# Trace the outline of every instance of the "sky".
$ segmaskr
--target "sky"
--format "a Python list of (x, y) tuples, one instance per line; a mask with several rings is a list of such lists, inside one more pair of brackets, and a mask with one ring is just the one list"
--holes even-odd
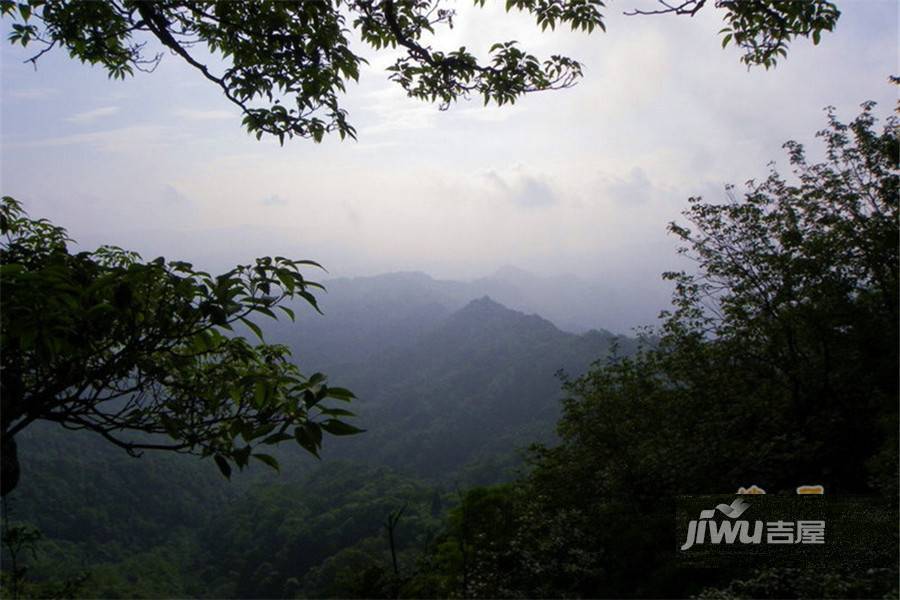
[(898, 4), (893, 0), (838, 1), (842, 16), (834, 33), (824, 35), (818, 47), (799, 39), (775, 70), (746, 69), (736, 48), (720, 49), (721, 14), (710, 5), (695, 17), (622, 15), (625, 9), (652, 5), (651, 0), (618, 0), (606, 8), (608, 33), (541, 32), (527, 16), (503, 13), (500, 1), (481, 9), (451, 2), (460, 12), (453, 30), (439, 30), (436, 47), (486, 49), (494, 42), (515, 39), (539, 57), (562, 52), (585, 64), (585, 78), (573, 89), (529, 95), (510, 107), (483, 107), (478, 99), (445, 110), (407, 97), (384, 73), (392, 55), (362, 50), (370, 62), (344, 99), (359, 140), (258, 142), (241, 128), (238, 112), (216, 89), (174, 55), (165, 55), (156, 72), (118, 81), (57, 51), (41, 57), (36, 70), (23, 62), (34, 51), (5, 44), (0, 52), (0, 188), (23, 202), (29, 213), (62, 224), (84, 248), (109, 243), (140, 251), (147, 259), (161, 255), (218, 270), (261, 255), (284, 255), (321, 261), (334, 277), (418, 269), (443, 278), (475, 278), (508, 264), (546, 275), (567, 273), (638, 293), (667, 295), (658, 274), (681, 266), (665, 224), (677, 218), (691, 196), (724, 200), (724, 184), (765, 177), (770, 160), (785, 165), (782, 143), (793, 138), (815, 148), (814, 133), (825, 125), (823, 107), (833, 105), (844, 120), (852, 119), (863, 100), (877, 100), (882, 117), (894, 109), (898, 92), (886, 80), (898, 69)]

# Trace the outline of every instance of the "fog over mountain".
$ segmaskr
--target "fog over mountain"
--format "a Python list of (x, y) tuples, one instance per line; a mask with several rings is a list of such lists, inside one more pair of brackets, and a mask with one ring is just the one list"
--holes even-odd
[[(484, 482), (508, 476), (507, 467), (518, 463), (517, 453), (534, 441), (550, 441), (563, 397), (560, 374), (576, 377), (584, 373), (592, 362), (605, 359), (613, 352), (628, 356), (638, 347), (635, 338), (615, 335), (603, 327), (580, 333), (568, 332), (535, 311), (515, 310), (510, 306), (560, 306), (567, 296), (553, 297), (553, 287), (560, 281), (542, 278), (508, 267), (494, 276), (468, 282), (437, 280), (418, 272), (393, 273), (372, 277), (336, 279), (326, 282), (329, 292), (320, 296), (324, 316), (297, 304), (298, 323), (269, 322), (266, 332), (267, 339), (289, 345), (298, 364), (307, 372), (322, 370), (333, 384), (351, 388), (357, 396), (358, 425), (368, 430), (365, 435), (325, 447), (324, 457), (345, 458), (390, 466), (406, 473), (439, 481), (460, 476)], [(590, 286), (582, 288), (585, 324), (590, 316), (587, 303)], [(497, 301), (509, 297), (510, 305)]]
[(432, 331), (450, 315), (476, 299), (487, 297), (509, 309), (540, 316), (562, 331), (581, 334), (595, 329), (605, 335), (618, 334), (633, 335), (633, 328), (651, 324), (667, 302), (662, 292), (628, 295), (618, 286), (586, 281), (573, 275), (543, 277), (509, 265), (489, 276), (466, 281), (436, 279), (422, 272), (398, 272), (369, 277), (339, 278), (324, 281), (328, 293), (319, 294), (318, 301), (324, 315), (317, 314), (306, 305), (297, 304), (298, 327), (286, 330), (279, 326), (272, 328), (273, 339), (290, 343), (299, 361), (326, 370), (335, 364), (359, 362), (374, 354), (397, 348), (401, 344)]
[(588, 598), (878, 598), (899, 600), (900, 366), (900, 3), (896, 0), (296, 0), (260, 1), (0, 0), (0, 267), (0, 598), (461, 599)]
[(366, 435), (347, 440), (336, 448), (337, 455), (389, 466), (417, 476), (443, 480), (465, 467), (478, 470), (478, 463), (489, 460), (491, 479), (499, 478), (497, 463), (514, 462), (515, 453), (535, 441), (549, 441), (560, 412), (561, 377), (582, 375), (593, 361), (605, 359), (613, 351), (630, 355), (636, 347), (635, 340), (596, 330), (580, 335), (564, 332), (542, 317), (514, 311), (485, 296), (426, 326), (423, 318), (415, 324), (416, 331), (393, 338), (384, 335), (385, 343), (360, 361), (332, 365), (328, 371), (334, 382), (351, 387), (359, 397), (359, 425), (370, 430)]

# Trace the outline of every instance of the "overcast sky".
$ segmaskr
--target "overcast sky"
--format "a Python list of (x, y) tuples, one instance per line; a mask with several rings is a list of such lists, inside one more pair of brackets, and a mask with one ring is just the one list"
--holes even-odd
[(839, 1), (843, 15), (834, 34), (823, 36), (820, 46), (799, 40), (776, 70), (745, 69), (735, 48), (720, 49), (718, 11), (707, 7), (696, 17), (623, 17), (621, 11), (650, 0), (610, 1), (607, 33), (541, 35), (529, 19), (506, 15), (498, 8), (472, 9), (463, 1), (455, 30), (442, 32), (440, 46), (486, 48), (494, 41), (516, 39), (536, 54), (566, 53), (585, 63), (585, 79), (575, 89), (531, 95), (510, 108), (483, 108), (477, 99), (445, 111), (407, 98), (384, 74), (390, 56), (373, 56), (358, 85), (350, 85), (346, 104), (359, 141), (258, 142), (242, 129), (235, 109), (214, 88), (173, 55), (166, 55), (156, 72), (123, 81), (109, 81), (104, 71), (71, 61), (62, 51), (43, 56), (36, 71), (21, 62), (31, 54), (5, 43), (2, 52), (2, 193), (22, 199), (31, 215), (50, 217), (86, 246), (109, 242), (135, 249), (149, 257), (185, 258), (213, 268), (269, 253), (321, 260), (335, 276), (419, 269), (441, 277), (476, 277), (508, 263), (540, 273), (568, 272), (587, 278), (609, 278), (621, 286), (657, 285), (658, 273), (676, 263), (665, 228), (693, 195), (721, 199), (723, 184), (765, 176), (767, 161), (784, 157), (780, 145), (789, 138), (810, 143), (824, 123), (823, 106), (834, 105), (845, 119), (853, 118), (861, 101), (875, 99), (883, 116), (892, 110), (898, 92), (885, 81), (898, 70), (898, 4), (893, 0)]

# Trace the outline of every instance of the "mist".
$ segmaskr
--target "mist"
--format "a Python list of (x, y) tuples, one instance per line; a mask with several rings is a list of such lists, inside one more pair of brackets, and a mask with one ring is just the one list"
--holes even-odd
[(897, 598), (898, 397), (898, 57), (900, 6), (895, 0), (714, 1), (478, 0), (191, 2), (22, 0), (1, 3), (7, 44), (0, 44), (0, 380), (0, 596), (15, 598)]
[[(724, 185), (765, 176), (768, 161), (782, 157), (780, 146), (787, 138), (809, 143), (826, 104), (849, 116), (864, 99), (879, 100), (881, 114), (890, 114), (894, 97), (883, 58), (896, 51), (897, 5), (891, 1), (847, 2), (837, 31), (819, 46), (798, 42), (789, 60), (773, 71), (736, 69), (737, 51), (707, 52), (721, 25), (712, 10), (693, 19), (626, 17), (610, 9), (609, 33), (602, 38), (559, 32), (543, 36), (523, 17), (501, 18), (502, 9), (462, 10), (451, 35), (475, 47), (496, 34), (509, 34), (541, 50), (560, 49), (584, 61), (586, 77), (574, 90), (528, 96), (509, 108), (482, 108), (480, 101), (462, 102), (446, 111), (405, 98), (382, 72), (390, 57), (377, 56), (346, 97), (358, 141), (327, 139), (322, 143), (255, 141), (241, 130), (238, 117), (216, 92), (196, 80), (189, 67), (167, 54), (153, 75), (142, 74), (123, 82), (110, 80), (99, 70), (71, 64), (63, 52), (45, 55), (36, 70), (23, 62), (29, 51), (7, 45), (2, 48), (2, 176), (5, 193), (25, 201), (30, 213), (64, 225), (84, 248), (112, 242), (152, 256), (180, 257), (215, 270), (259, 256), (281, 254), (317, 260), (335, 277), (415, 270), (441, 278), (474, 279), (510, 264), (545, 277), (567, 273), (635, 295), (648, 294), (664, 302), (669, 293), (658, 277), (663, 271), (687, 267), (676, 259), (665, 226), (679, 217), (690, 196), (724, 200)], [(503, 23), (499, 33), (486, 24)]]

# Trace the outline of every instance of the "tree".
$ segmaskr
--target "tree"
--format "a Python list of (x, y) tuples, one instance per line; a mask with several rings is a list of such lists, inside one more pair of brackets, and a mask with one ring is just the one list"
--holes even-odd
[[(680, 251), (696, 261), (696, 271), (666, 274), (676, 284), (672, 310), (667, 312), (659, 346), (634, 359), (600, 366), (568, 387), (570, 394), (559, 430), (564, 442), (557, 448), (539, 451), (532, 483), (549, 498), (591, 516), (593, 526), (608, 533), (588, 548), (608, 555), (608, 576), (590, 583), (614, 595), (636, 589), (653, 596), (694, 593), (672, 576), (670, 505), (663, 500), (682, 494), (729, 492), (753, 483), (771, 491), (791, 490), (802, 481), (822, 483), (830, 494), (880, 495), (896, 508), (898, 408), (898, 248), (900, 233), (897, 119), (893, 116), (879, 132), (870, 102), (856, 119), (845, 125), (828, 109), (829, 127), (818, 134), (825, 144), (824, 162), (809, 164), (803, 147), (794, 141), (785, 144), (794, 175), (787, 179), (774, 168), (763, 182), (750, 181), (740, 198), (730, 187), (727, 201), (714, 204), (695, 197), (685, 214), (690, 225), (671, 224), (670, 231), (684, 243)], [(896, 545), (883, 547), (886, 571), (860, 596), (881, 596), (896, 585)], [(641, 575), (628, 569), (638, 555), (648, 569)], [(837, 581), (854, 582), (855, 572), (835, 572)], [(553, 494), (554, 486), (566, 484), (567, 495)], [(714, 588), (722, 583), (711, 577), (703, 583)], [(612, 547), (631, 549), (614, 556)]]
[[(881, 133), (875, 130), (874, 103), (868, 102), (853, 123), (843, 125), (828, 108), (829, 127), (817, 134), (825, 143), (825, 163), (808, 164), (803, 146), (795, 142), (784, 144), (793, 168), (794, 182), (784, 178), (773, 168), (765, 182), (750, 182), (743, 199), (714, 206), (693, 198), (687, 214), (694, 228), (672, 224), (669, 230), (685, 243), (681, 252), (697, 261), (698, 273), (667, 273), (677, 286), (676, 303), (665, 329), (669, 339), (709, 336), (729, 353), (733, 364), (759, 381), (771, 382), (779, 391), (787, 420), (803, 428), (794, 442), (806, 442), (806, 453), (799, 445), (793, 463), (808, 452), (804, 471), (849, 491), (863, 491), (873, 485), (863, 464), (886, 442), (896, 450), (898, 334), (898, 193), (899, 189), (897, 119), (892, 116)], [(895, 477), (880, 482), (896, 490)]]
[[(490, 47), (484, 60), (465, 47), (442, 51), (432, 41), (440, 27), (452, 28), (455, 12), (444, 0), (309, 0), (246, 2), (177, 0), (112, 0), (98, 1), (58, 0), (1, 0), (0, 13), (13, 21), (9, 41), (23, 45), (38, 44), (42, 47), (31, 62), (58, 45), (79, 61), (101, 65), (113, 78), (124, 78), (137, 70), (152, 71), (162, 58), (159, 46), (184, 60), (240, 109), (246, 129), (257, 136), (302, 137), (320, 141), (326, 133), (335, 131), (342, 137), (356, 135), (338, 96), (346, 91), (347, 81), (356, 81), (365, 58), (351, 48), (351, 26), (361, 40), (376, 51), (400, 47), (404, 52), (388, 69), (391, 78), (412, 97), (439, 103), (444, 109), (456, 100), (476, 96), (499, 105), (511, 103), (525, 93), (571, 87), (582, 75), (582, 64), (571, 58), (555, 54), (543, 61), (520, 48), (516, 41), (499, 41)], [(840, 14), (829, 0), (716, 0), (714, 5), (724, 13), (723, 46), (733, 42), (744, 51), (743, 63), (771, 67), (787, 53), (788, 44), (798, 37), (810, 37), (817, 44), (823, 31), (833, 31)], [(568, 25), (573, 30), (605, 29), (602, 0), (507, 0), (505, 7), (531, 13), (542, 30)], [(659, 0), (658, 9), (636, 9), (632, 14), (677, 14), (694, 16), (707, 4), (707, 0), (684, 0), (678, 5)], [(159, 45), (148, 53), (149, 40)]]
[[(534, 448), (532, 473), (517, 483), (507, 523), (491, 535), (468, 568), (504, 590), (486, 589), (485, 597), (529, 595), (537, 587), (543, 597), (686, 597), (706, 589), (704, 597), (781, 597), (795, 593), (867, 597), (896, 596), (896, 543), (872, 544), (879, 554), (864, 578), (855, 564), (823, 581), (815, 567), (748, 572), (713, 569), (687, 577), (674, 564), (673, 500), (674, 496), (731, 492), (754, 483), (774, 492), (789, 490), (804, 482), (823, 483), (828, 493), (878, 496), (895, 513), (898, 487), (898, 310), (900, 226), (897, 119), (893, 116), (879, 132), (870, 102), (856, 119), (844, 125), (828, 110), (829, 127), (818, 134), (825, 143), (825, 161), (810, 165), (800, 143), (785, 144), (794, 175), (786, 179), (773, 167), (765, 181), (750, 181), (741, 197), (730, 187), (726, 202), (713, 203), (694, 198), (685, 214), (690, 224), (669, 226), (683, 244), (681, 252), (697, 261), (695, 271), (666, 274), (676, 284), (672, 304), (654, 341), (635, 357), (599, 361), (585, 376), (567, 383), (559, 446)], [(551, 575), (534, 582), (538, 566), (553, 565)], [(819, 587), (799, 588), (797, 582), (820, 579)], [(511, 540), (497, 552), (493, 540)]]
[[(744, 53), (741, 59), (748, 66), (761, 65), (767, 69), (775, 66), (779, 57), (786, 57), (789, 43), (797, 37), (811, 37), (814, 44), (818, 45), (823, 31), (833, 31), (840, 14), (835, 5), (829, 1), (735, 0), (715, 0), (715, 6), (723, 10), (726, 25), (721, 31), (723, 48), (731, 42), (741, 48)], [(668, 14), (695, 16), (706, 5), (708, 0), (682, 0), (675, 2), (657, 0), (658, 9), (636, 9), (627, 14), (639, 15)]]
[[(265, 344), (254, 317), (274, 317), (277, 308), (293, 319), (293, 312), (281, 302), (297, 297), (318, 308), (312, 291), (323, 286), (305, 278), (299, 268), (317, 263), (265, 257), (214, 277), (183, 262), (158, 259), (144, 263), (136, 253), (109, 246), (72, 255), (65, 230), (44, 220), (30, 220), (16, 201), (5, 196), (0, 207), (0, 279), (2, 283), (0, 390), (2, 397), (2, 495), (15, 488), (20, 476), (14, 437), (37, 420), (51, 421), (67, 428), (93, 431), (134, 456), (145, 450), (164, 450), (212, 457), (224, 475), (229, 476), (233, 465), (243, 468), (252, 457), (277, 469), (278, 462), (259, 448), (291, 439), (315, 455), (321, 447), (323, 431), (338, 436), (361, 431), (340, 419), (353, 413), (326, 405), (326, 400), (350, 401), (354, 395), (346, 389), (328, 386), (324, 374), (301, 375), (285, 346)], [(255, 345), (235, 332), (233, 325), (255, 334), (261, 343)]]

